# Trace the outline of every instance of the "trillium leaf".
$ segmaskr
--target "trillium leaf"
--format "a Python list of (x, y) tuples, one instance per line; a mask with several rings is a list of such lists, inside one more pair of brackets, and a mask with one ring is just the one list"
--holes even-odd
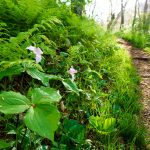
[(77, 93), (75, 94), (79, 95), (79, 92), (83, 90), (79, 89), (78, 89), (77, 85), (71, 80), (70, 79), (66, 79), (62, 81), (63, 84), (66, 88), (67, 89), (72, 92)]
[(1, 94), (0, 95), (0, 112), (7, 114), (15, 114), (23, 112), (30, 107), (30, 101), (24, 96), (19, 93), (14, 92), (10, 91), (11, 92), (4, 92)]
[(59, 118), (60, 120), (60, 115), (56, 107), (52, 105), (46, 103), (44, 104), (36, 104), (35, 107), (31, 107), (26, 114), (25, 119), (25, 123), (27, 127), (33, 131), (38, 133), (39, 135), (49, 139), (53, 142), (54, 142), (54, 133), (58, 126)]
[(42, 85), (48, 86), (49, 84), (49, 80), (60, 80), (61, 82), (62, 78), (61, 77), (54, 75), (48, 75), (42, 72), (35, 68), (28, 68), (26, 71), (31, 77), (40, 81), (44, 84)]
[(48, 75), (46, 76), (50, 79), (48, 80), (58, 80), (62, 81), (63, 79), (61, 77), (54, 75)]
[(32, 97), (31, 95), (32, 101), (34, 104), (41, 103), (42, 103), (49, 102), (47, 103), (55, 102), (59, 102), (60, 98), (61, 100), (61, 95), (58, 93), (60, 92), (55, 89), (47, 87), (42, 87), (38, 88), (35, 88), (32, 92)]
[(3, 140), (0, 140), (0, 149), (4, 149), (10, 147), (11, 147), (11, 143), (8, 143)]
[(25, 71), (33, 78), (39, 80), (46, 86), (50, 85), (49, 84), (49, 79), (47, 75), (45, 73), (41, 72), (38, 70), (34, 68), (29, 68)]

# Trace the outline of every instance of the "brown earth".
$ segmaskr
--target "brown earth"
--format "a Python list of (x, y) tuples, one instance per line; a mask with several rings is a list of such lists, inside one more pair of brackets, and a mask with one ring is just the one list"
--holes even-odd
[(142, 121), (145, 126), (147, 130), (147, 132), (146, 139), (149, 144), (148, 144), (147, 148), (150, 150), (150, 55), (149, 55), (141, 50), (143, 49), (136, 48), (132, 46), (129, 42), (125, 41), (122, 39), (118, 39), (118, 43), (122, 45), (129, 53), (129, 54), (133, 61), (133, 63), (139, 74), (141, 78), (140, 84), (140, 88), (142, 93), (142, 97), (141, 102), (143, 106), (143, 108), (141, 112), (141, 115)]

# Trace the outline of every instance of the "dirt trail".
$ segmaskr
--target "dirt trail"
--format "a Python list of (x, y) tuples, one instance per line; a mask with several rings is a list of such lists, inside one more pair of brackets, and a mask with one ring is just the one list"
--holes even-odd
[[(134, 47), (129, 43), (121, 39), (118, 39), (118, 43), (120, 43), (129, 53), (138, 72), (141, 77), (140, 87), (142, 91), (142, 99), (141, 101), (143, 105), (143, 109), (141, 113), (142, 119), (143, 122), (148, 131), (147, 135), (147, 139), (149, 142), (150, 138), (150, 55), (147, 54), (140, 49)], [(150, 149), (150, 145), (148, 143), (148, 149)]]

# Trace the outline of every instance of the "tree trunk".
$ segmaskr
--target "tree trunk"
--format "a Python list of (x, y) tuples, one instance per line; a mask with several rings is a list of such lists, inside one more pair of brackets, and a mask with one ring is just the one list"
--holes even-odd
[(109, 0), (110, 4), (110, 9), (111, 13), (110, 11), (111, 17), (112, 20), (113, 11), (113, 7), (112, 0)]
[(134, 26), (136, 21), (137, 12), (137, 8), (138, 0), (136, 0), (135, 5), (134, 16), (132, 24), (132, 30), (134, 30)]
[(124, 4), (123, 0), (121, 0), (121, 21), (120, 28), (121, 30), (124, 26)]
[(94, 6), (92, 12), (92, 18), (94, 15), (95, 8), (96, 6), (96, 0), (94, 2)]
[[(110, 28), (112, 28), (113, 29), (117, 23), (121, 16), (121, 10), (116, 16), (111, 24)], [(125, 9), (127, 4), (127, 0), (126, 3), (124, 5), (124, 11)]]
[(113, 13), (113, 7), (112, 0), (109, 0), (110, 4), (110, 20), (108, 24), (107, 25), (107, 30), (110, 30), (113, 22), (115, 18), (115, 13)]
[(143, 13), (144, 11), (143, 18), (143, 31), (146, 32), (149, 30), (149, 20), (148, 7), (149, 7), (148, 4), (148, 0), (146, 0), (145, 3)]

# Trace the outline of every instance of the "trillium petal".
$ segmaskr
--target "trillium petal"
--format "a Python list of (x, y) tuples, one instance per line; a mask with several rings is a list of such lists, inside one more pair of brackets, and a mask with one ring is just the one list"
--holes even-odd
[(68, 72), (69, 72), (70, 75), (75, 75), (73, 74), (77, 73), (77, 69), (76, 71), (73, 67), (71, 67)]
[(33, 51), (35, 54), (36, 47), (32, 46), (30, 46), (25, 49), (27, 49)]
[(41, 61), (42, 57), (41, 55), (44, 53), (42, 51), (39, 47), (37, 48), (33, 46), (28, 46), (30, 47), (25, 48), (31, 51), (35, 54), (36, 63), (39, 63)]
[(36, 55), (40, 55), (44, 53), (42, 51), (39, 47), (37, 48), (36, 49)]
[(38, 63), (42, 60), (42, 56), (40, 55), (36, 55), (36, 63)]

